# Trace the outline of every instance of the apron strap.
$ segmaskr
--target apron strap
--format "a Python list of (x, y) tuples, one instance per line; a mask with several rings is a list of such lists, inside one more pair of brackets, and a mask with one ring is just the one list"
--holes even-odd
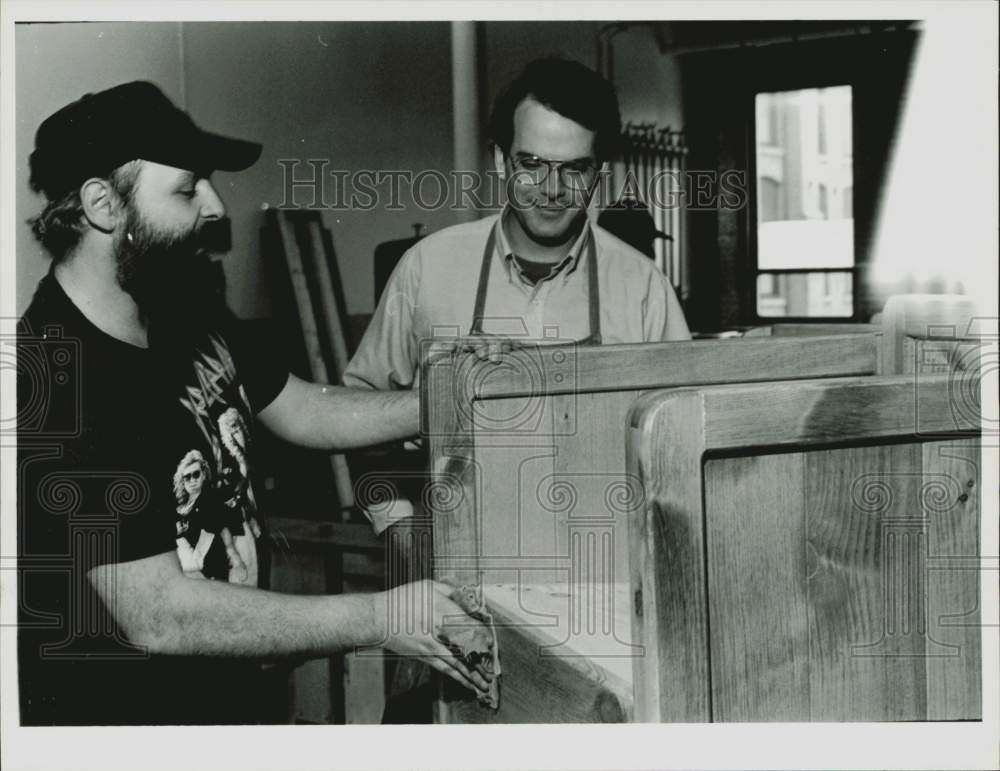
[[(587, 234), (587, 254), (586, 258), (588, 274), (588, 301), (590, 334), (585, 339), (578, 341), (575, 345), (600, 345), (602, 341), (600, 317), (600, 298), (595, 239), (592, 231)], [(472, 325), (470, 329), (470, 336), (482, 335), (487, 291), (491, 266), (496, 242), (495, 227), (501, 227), (499, 222), (491, 229), (488, 237), (482, 259), (474, 305)]]
[(577, 344), (602, 345), (599, 279), (596, 252), (595, 236), (592, 230), (587, 234), (588, 268), (588, 297), (590, 332), (590, 336)]
[[(470, 330), (470, 336), (483, 335), (482, 325), (491, 264), (495, 245), (495, 228), (491, 228), (483, 255), (478, 281), (477, 292), (474, 305), (472, 326)], [(500, 226), (499, 221), (495, 227)]]

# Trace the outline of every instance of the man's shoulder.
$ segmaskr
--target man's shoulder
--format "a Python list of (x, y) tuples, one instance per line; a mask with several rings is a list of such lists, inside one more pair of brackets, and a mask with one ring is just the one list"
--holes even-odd
[(77, 336), (81, 333), (80, 316), (51, 273), (49, 273), (40, 281), (30, 302), (17, 324), (18, 342), (53, 336)]
[(430, 234), (417, 242), (410, 252), (424, 259), (446, 259), (451, 256), (464, 258), (471, 250), (481, 254), (490, 230), (496, 224), (497, 216), (493, 215), (474, 221), (450, 226)]
[(663, 276), (651, 259), (635, 248), (595, 223), (591, 223), (592, 230), (598, 250), (598, 258), (600, 262), (607, 264), (613, 264), (617, 271), (626, 271), (626, 275), (648, 279), (652, 276)]

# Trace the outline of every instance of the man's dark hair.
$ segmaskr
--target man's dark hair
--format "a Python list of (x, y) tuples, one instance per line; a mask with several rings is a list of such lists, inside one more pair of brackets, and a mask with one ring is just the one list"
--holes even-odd
[(508, 156), (513, 140), (513, 118), (515, 110), (527, 98), (532, 98), (563, 116), (595, 132), (595, 155), (598, 163), (611, 159), (614, 155), (620, 138), (621, 119), (617, 96), (614, 86), (597, 73), (578, 62), (556, 57), (548, 57), (530, 62), (525, 68), (496, 99), (488, 127), (489, 137)]
[[(85, 219), (79, 188), (75, 188), (54, 200), (48, 200), (42, 212), (27, 221), (36, 239), (50, 254), (55, 262), (59, 262), (75, 249), (86, 228)], [(121, 201), (126, 204), (131, 198), (141, 165), (137, 162), (130, 162), (108, 172), (104, 175)], [(31, 183), (32, 189), (36, 192), (41, 192), (40, 186), (35, 181), (33, 172)]]

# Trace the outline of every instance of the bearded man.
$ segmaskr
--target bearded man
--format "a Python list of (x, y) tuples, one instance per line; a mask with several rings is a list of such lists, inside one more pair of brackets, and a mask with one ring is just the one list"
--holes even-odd
[[(470, 669), (446, 646), (445, 616), (480, 625), (447, 597), (452, 589), (428, 581), (405, 589), (406, 609), (402, 590), (350, 596), (291, 596), (259, 589), (257, 552), (265, 542), (250, 521), (267, 522), (256, 508), (251, 436), (240, 436), (245, 455), (233, 466), (220, 431), (236, 422), (249, 434), (255, 418), (284, 440), (319, 449), (345, 449), (414, 436), (419, 429), (417, 393), (380, 393), (306, 383), (287, 372), (276, 347), (248, 339), (205, 280), (206, 259), (197, 246), (205, 225), (223, 217), (226, 210), (209, 177), (213, 170), (241, 171), (257, 161), (260, 145), (204, 132), (151, 83), (134, 82), (84, 97), (53, 114), (40, 125), (30, 160), (32, 187), (48, 200), (31, 228), (54, 260), (21, 322), (18, 346), (19, 554), (19, 667), (21, 722), (26, 725), (108, 724), (247, 723), (268, 721), (261, 677), (267, 662), (325, 656), (363, 646), (381, 646), (422, 660), (481, 695), (489, 689), (488, 676)], [(204, 474), (215, 487), (199, 490), (200, 517), (210, 517), (206, 507), (227, 505), (220, 486), (226, 468), (240, 476), (245, 568), (209, 581), (186, 576), (177, 552), (175, 471), (197, 453), (207, 464)], [(387, 619), (403, 610), (412, 623), (398, 631)]]

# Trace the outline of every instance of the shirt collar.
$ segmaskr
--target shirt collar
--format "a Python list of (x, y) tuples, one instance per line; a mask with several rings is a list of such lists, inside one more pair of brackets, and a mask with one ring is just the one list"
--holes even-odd
[[(508, 277), (512, 277), (511, 270), (515, 271), (522, 280), (526, 280), (513, 258), (514, 254), (506, 236), (504, 224), (509, 217), (513, 215), (508, 201), (495, 224), (496, 242), (496, 250), (503, 259), (503, 264), (508, 273)], [(584, 226), (571, 246), (565, 258), (558, 263), (554, 265), (551, 276), (564, 271), (564, 275), (568, 275), (576, 269), (581, 255), (590, 237), (592, 238), (590, 220), (586, 217)]]

